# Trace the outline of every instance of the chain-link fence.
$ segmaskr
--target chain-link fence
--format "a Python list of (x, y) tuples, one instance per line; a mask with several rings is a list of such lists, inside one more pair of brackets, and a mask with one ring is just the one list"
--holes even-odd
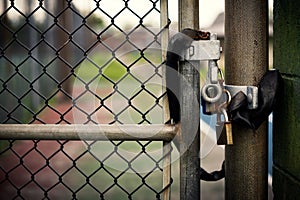
[[(21, 1), (5, 0), (0, 2), (1, 13), (0, 18), (0, 83), (0, 122), (4, 124), (162, 124), (164, 119), (163, 114), (163, 102), (164, 90), (162, 86), (163, 75), (162, 71), (163, 61), (161, 47), (162, 32), (168, 24), (160, 24), (161, 13), (160, 8), (161, 2), (157, 0), (116, 0), (112, 1), (100, 0), (58, 0), (54, 1), (34, 0)], [(168, 148), (167, 152), (163, 152), (163, 141), (125, 141), (121, 139), (112, 141), (76, 141), (66, 140), (1, 140), (0, 159), (0, 199), (163, 199), (163, 193), (170, 188), (172, 181), (168, 176), (163, 175), (163, 160), (170, 155), (172, 149)], [(176, 199), (175, 193), (172, 199)]]
[[(149, 7), (142, 7), (144, 11), (138, 14), (129, 5), (138, 3), (133, 1), (119, 1), (113, 2), (121, 7), (109, 7), (110, 1), (93, 1), (83, 2), (90, 4), (91, 8), (80, 12), (81, 1), (48, 1), (28, 1), (21, 3), (13, 1), (2, 1), (3, 9), (1, 17), (1, 93), (1, 123), (8, 123), (96, 123), (129, 123), (128, 115), (132, 123), (157, 123), (162, 122), (158, 113), (162, 111), (161, 70), (160, 36), (161, 30), (147, 27), (144, 23), (154, 15), (160, 16), (158, 1), (145, 1)], [(123, 18), (127, 18), (128, 22), (121, 20)], [(159, 27), (159, 23), (151, 26)], [(109, 8), (113, 8), (113, 11), (107, 10)], [(48, 119), (50, 114), (53, 119)]]

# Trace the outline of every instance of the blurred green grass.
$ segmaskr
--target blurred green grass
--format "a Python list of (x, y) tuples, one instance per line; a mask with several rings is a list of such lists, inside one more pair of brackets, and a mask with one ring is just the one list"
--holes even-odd
[(76, 70), (76, 75), (82, 79), (87, 81), (87, 82), (91, 80), (97, 76), (100, 78), (104, 76), (115, 83), (132, 70), (135, 66), (141, 66), (152, 63), (154, 65), (160, 64), (162, 61), (161, 56), (157, 50), (150, 50), (146, 53), (141, 55), (141, 53), (137, 51), (132, 51), (118, 57), (113, 58), (111, 54), (104, 53), (99, 55), (96, 54), (92, 55), (82, 62)]

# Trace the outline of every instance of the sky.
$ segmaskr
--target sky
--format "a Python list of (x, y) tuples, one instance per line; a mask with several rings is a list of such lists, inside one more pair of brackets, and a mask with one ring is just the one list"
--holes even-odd
[[(199, 0), (200, 26), (201, 28), (210, 26), (221, 12), (224, 12), (225, 0)], [(102, 9), (110, 15), (113, 16), (119, 12), (123, 8), (125, 4), (123, 0), (101, 0), (100, 3)], [(127, 2), (131, 9), (139, 15), (142, 16), (154, 5), (148, 0), (131, 0)], [(82, 13), (88, 13), (95, 8), (95, 0), (72, 0), (77, 9), (80, 9)], [(178, 21), (178, 0), (169, 0), (169, 17), (174, 24)], [(131, 25), (133, 19), (139, 20), (132, 13), (127, 10), (122, 15), (122, 17), (118, 17), (116, 22), (125, 25)], [(145, 18), (144, 22), (149, 25), (160, 22), (158, 13), (154, 13)], [(20, 0), (15, 0), (15, 5), (22, 10), (26, 10), (24, 5), (24, 1)], [(273, 5), (273, 0), (269, 0), (269, 9), (272, 9)], [(43, 20), (44, 17), (42, 13), (38, 15), (39, 20)], [(104, 21), (108, 24), (110, 23), (110, 19), (105, 17)], [(37, 0), (33, 2), (35, 2), (35, 6), (38, 6), (39, 2)], [(98, 10), (99, 15), (103, 16), (103, 13)], [(11, 15), (14, 15), (14, 12), (11, 12)]]
[[(225, 0), (199, 0), (200, 27), (207, 27), (211, 25), (217, 17), (219, 13), (224, 12), (225, 4)], [(129, 0), (129, 4), (132, 9), (138, 13), (144, 13), (148, 10), (153, 6), (149, 0)], [(101, 0), (101, 4), (105, 10), (116, 10), (120, 9), (125, 6), (123, 0)], [(169, 12), (169, 18), (174, 22), (178, 22), (178, 0), (168, 0)], [(82, 0), (73, 0), (74, 4), (83, 9), (89, 10), (93, 7), (94, 3), (88, 4), (82, 4)], [(129, 14), (127, 19), (126, 14), (122, 20), (121, 19), (122, 23), (129, 23)], [(269, 9), (272, 9), (273, 5), (273, 0), (269, 0)], [(152, 20), (160, 20), (158, 19), (154, 19), (153, 18), (149, 19), (150, 24)]]
[[(200, 23), (200, 27), (206, 27), (210, 25), (215, 19), (219, 13), (224, 11), (224, 0), (199, 0)], [(129, 3), (130, 7), (139, 14), (140, 13), (144, 13), (152, 7), (151, 1), (147, 0), (130, 0)], [(101, 4), (104, 10), (110, 10), (114, 11), (122, 9), (124, 6), (124, 2), (121, 0), (101, 0)], [(168, 7), (169, 5), (169, 17), (173, 23), (178, 21), (178, 0), (169, 0)], [(87, 4), (82, 4), (82, 0), (72, 0), (77, 7), (87, 11), (92, 9), (95, 3)], [(130, 15), (124, 15), (124, 18), (121, 19), (120, 22), (125, 23), (130, 23)], [(151, 21), (159, 20), (158, 15), (156, 19), (154, 15), (152, 19), (145, 20), (145, 23), (151, 23)]]

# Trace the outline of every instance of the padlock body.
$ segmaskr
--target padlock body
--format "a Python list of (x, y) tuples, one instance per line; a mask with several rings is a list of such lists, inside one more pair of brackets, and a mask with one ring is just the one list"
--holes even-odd
[(224, 122), (217, 122), (216, 125), (216, 130), (217, 144), (220, 145), (226, 145), (227, 143), (226, 135), (226, 131), (224, 126)]
[(226, 139), (227, 145), (232, 145), (233, 143), (232, 128), (232, 126), (231, 122), (225, 122)]
[(232, 131), (232, 124), (229, 122), (217, 122), (216, 124), (216, 128), (217, 144), (220, 145), (231, 145), (233, 144)]

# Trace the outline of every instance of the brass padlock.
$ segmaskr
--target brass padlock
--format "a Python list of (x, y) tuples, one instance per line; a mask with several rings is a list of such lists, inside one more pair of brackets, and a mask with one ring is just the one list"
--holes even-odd
[(233, 144), (232, 131), (232, 125), (230, 121), (226, 122), (218, 122), (217, 121), (216, 126), (217, 144), (220, 145), (231, 145)]
[(232, 129), (232, 125), (230, 121), (226, 121), (225, 123), (226, 139), (227, 145), (232, 145), (233, 143)]
[(216, 126), (217, 144), (220, 145), (231, 145), (233, 144), (232, 129), (232, 125), (230, 121), (228, 120), (228, 116), (226, 110), (224, 109), (222, 109), (222, 113), (224, 116), (225, 123), (224, 121), (221, 121), (220, 113), (218, 113)]

